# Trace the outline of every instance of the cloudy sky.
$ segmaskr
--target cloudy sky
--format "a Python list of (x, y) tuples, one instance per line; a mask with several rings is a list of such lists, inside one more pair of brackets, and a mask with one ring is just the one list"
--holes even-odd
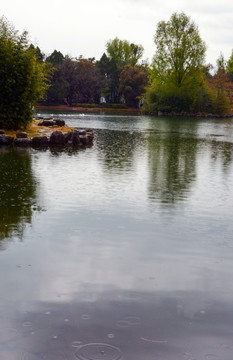
[(74, 57), (81, 55), (85, 57), (95, 57), (99, 59), (105, 50), (107, 41), (116, 37), (144, 46), (144, 57), (151, 61), (155, 48), (153, 41), (153, 36), (155, 32), (157, 23), (162, 20), (168, 20), (173, 12), (179, 12), (183, 11), (192, 18), (199, 27), (200, 35), (207, 45), (206, 61), (214, 64), (221, 51), (227, 60), (233, 48), (233, 2), (229, 0), (198, 0), (194, 1), (186, 0), (111, 0), (42, 0), (38, 1), (26, 0), (1, 0), (1, 14), (14, 24), (15, 28), (21, 31), (25, 29), (29, 32), (32, 42), (39, 46), (44, 53), (48, 55), (55, 49), (59, 50), (64, 54), (68, 54)]

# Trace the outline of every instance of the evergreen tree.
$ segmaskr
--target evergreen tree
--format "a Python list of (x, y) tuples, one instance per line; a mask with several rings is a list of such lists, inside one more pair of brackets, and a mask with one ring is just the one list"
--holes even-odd
[(118, 103), (120, 99), (119, 90), (119, 76), (120, 72), (114, 59), (111, 59), (104, 53), (101, 58), (96, 64), (96, 65), (99, 70), (102, 77), (102, 81), (103, 85), (102, 90), (102, 95), (105, 96), (107, 102), (116, 103)]
[(57, 66), (62, 64), (64, 60), (64, 56), (63, 55), (60, 51), (54, 50), (52, 54), (51, 55), (47, 57), (45, 61), (48, 63), (51, 63), (53, 66)]
[(45, 61), (54, 69), (54, 72), (51, 81), (51, 85), (48, 89), (47, 94), (47, 104), (53, 105), (57, 105), (58, 104), (63, 103), (64, 99), (66, 96), (66, 91), (68, 87), (68, 84), (64, 78), (62, 74), (62, 68), (65, 58), (61, 52), (56, 50), (54, 50), (52, 54), (47, 57)]

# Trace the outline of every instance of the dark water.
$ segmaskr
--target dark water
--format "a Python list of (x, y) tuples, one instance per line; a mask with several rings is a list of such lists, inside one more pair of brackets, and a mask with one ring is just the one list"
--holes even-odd
[(118, 360), (232, 360), (233, 354), (233, 120), (193, 120), (144, 117), (61, 114), (69, 125), (92, 128), (96, 134), (93, 147), (73, 152), (0, 149), (0, 360), (6, 360)]

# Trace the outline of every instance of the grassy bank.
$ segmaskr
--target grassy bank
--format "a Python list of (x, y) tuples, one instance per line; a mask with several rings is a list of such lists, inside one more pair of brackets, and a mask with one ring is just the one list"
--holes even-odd
[(7, 135), (15, 137), (18, 132), (22, 131), (26, 132), (29, 138), (32, 138), (36, 136), (40, 136), (44, 135), (49, 136), (53, 131), (57, 130), (61, 130), (63, 132), (61, 133), (66, 133), (70, 131), (76, 129), (71, 127), (66, 126), (58, 127), (59, 126), (54, 127), (40, 126), (38, 126), (39, 120), (33, 120), (31, 124), (25, 129), (17, 130), (18, 131), (10, 130), (3, 130), (5, 131), (5, 135)]

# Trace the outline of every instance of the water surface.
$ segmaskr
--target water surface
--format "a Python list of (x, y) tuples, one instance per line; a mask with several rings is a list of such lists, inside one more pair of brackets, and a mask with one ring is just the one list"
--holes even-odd
[(68, 359), (111, 360), (232, 360), (233, 346), (233, 262), (232, 221), (233, 199), (232, 181), (233, 169), (233, 120), (205, 119), (204, 120), (130, 116), (59, 114), (70, 125), (94, 130), (95, 138), (93, 147), (76, 151), (0, 149), (0, 322), (0, 360)]

